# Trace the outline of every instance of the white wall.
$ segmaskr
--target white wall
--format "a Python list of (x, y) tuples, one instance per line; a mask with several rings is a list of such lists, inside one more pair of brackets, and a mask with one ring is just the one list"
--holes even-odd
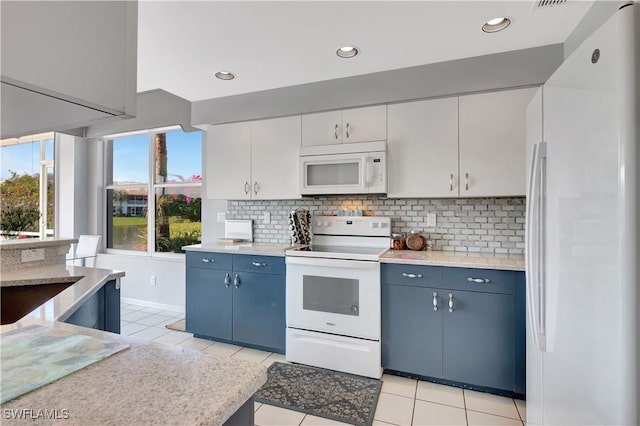
[[(185, 264), (184, 255), (176, 255), (172, 258), (162, 257), (153, 257), (145, 255), (127, 255), (102, 253), (98, 255), (96, 267), (100, 268), (115, 269), (124, 271), (126, 275), (121, 281), (121, 298), (126, 299), (133, 299), (144, 302), (149, 305), (156, 306), (166, 309), (184, 312), (185, 302)], [(151, 282), (152, 275), (156, 280), (156, 285), (152, 287)]]

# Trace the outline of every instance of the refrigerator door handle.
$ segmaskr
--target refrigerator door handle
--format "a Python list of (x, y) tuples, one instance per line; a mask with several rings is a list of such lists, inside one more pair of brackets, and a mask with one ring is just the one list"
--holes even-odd
[(526, 282), (528, 313), (528, 317), (532, 332), (534, 343), (539, 350), (544, 351), (543, 344), (540, 340), (540, 319), (541, 309), (540, 305), (539, 280), (538, 274), (539, 270), (540, 241), (539, 222), (539, 218), (540, 210), (538, 204), (538, 198), (539, 182), (538, 173), (540, 165), (540, 144), (533, 145), (533, 153), (531, 161), (527, 202), (526, 217), (526, 246), (527, 250), (526, 261)]
[(539, 333), (538, 342), (539, 346), (542, 351), (546, 351), (547, 346), (546, 337), (546, 291), (545, 268), (545, 247), (543, 239), (546, 231), (545, 213), (546, 209), (546, 142), (540, 142), (538, 149), (538, 160), (537, 170), (538, 174), (537, 199), (537, 224), (536, 247), (538, 251), (537, 262), (536, 283), (539, 291), (538, 304), (539, 313), (538, 320)]

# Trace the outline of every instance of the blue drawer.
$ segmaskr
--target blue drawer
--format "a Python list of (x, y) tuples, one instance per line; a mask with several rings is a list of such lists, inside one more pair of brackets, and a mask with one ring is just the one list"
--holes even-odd
[(232, 267), (232, 255), (229, 254), (209, 252), (191, 251), (186, 252), (186, 267), (193, 267), (213, 269), (225, 269), (230, 270)]
[(514, 295), (515, 291), (515, 271), (509, 271), (494, 270), (486, 269), (448, 267), (444, 269), (444, 288), (456, 290), (464, 290), (480, 292), (508, 294)]
[(233, 254), (233, 270), (240, 272), (252, 272), (283, 275), (285, 274), (285, 260), (284, 256), (269, 256), (247, 255), (237, 255)]
[(387, 284), (407, 285), (412, 286), (441, 288), (443, 280), (443, 267), (435, 266), (408, 265), (402, 264), (394, 264), (382, 263), (382, 283)]

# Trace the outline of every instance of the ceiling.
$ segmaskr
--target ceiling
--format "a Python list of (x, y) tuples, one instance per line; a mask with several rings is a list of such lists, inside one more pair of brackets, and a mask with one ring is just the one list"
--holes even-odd
[[(570, 1), (558, 6), (534, 9), (534, 0), (504, 1), (420, 1), (416, 2), (386, 1), (369, 2), (363, 1), (343, 2), (299, 1), (293, 2), (139, 1), (138, 72), (138, 92), (160, 88), (191, 101), (197, 101), (333, 79), (564, 42), (591, 5), (593, 1)], [(509, 16), (513, 22), (507, 30), (492, 34), (483, 33), (480, 28), (485, 21), (500, 16)], [(356, 58), (340, 59), (335, 53), (337, 47), (354, 44), (362, 51)], [(230, 81), (217, 80), (213, 73), (226, 69), (236, 74), (237, 78)]]

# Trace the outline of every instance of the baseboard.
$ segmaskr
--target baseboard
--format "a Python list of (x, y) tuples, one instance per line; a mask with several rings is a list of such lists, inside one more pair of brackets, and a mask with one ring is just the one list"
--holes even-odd
[(184, 314), (185, 310), (184, 306), (168, 304), (164, 304), (160, 303), (137, 299), (124, 297), (121, 297), (121, 302), (130, 304), (143, 306), (158, 309), (171, 311)]

